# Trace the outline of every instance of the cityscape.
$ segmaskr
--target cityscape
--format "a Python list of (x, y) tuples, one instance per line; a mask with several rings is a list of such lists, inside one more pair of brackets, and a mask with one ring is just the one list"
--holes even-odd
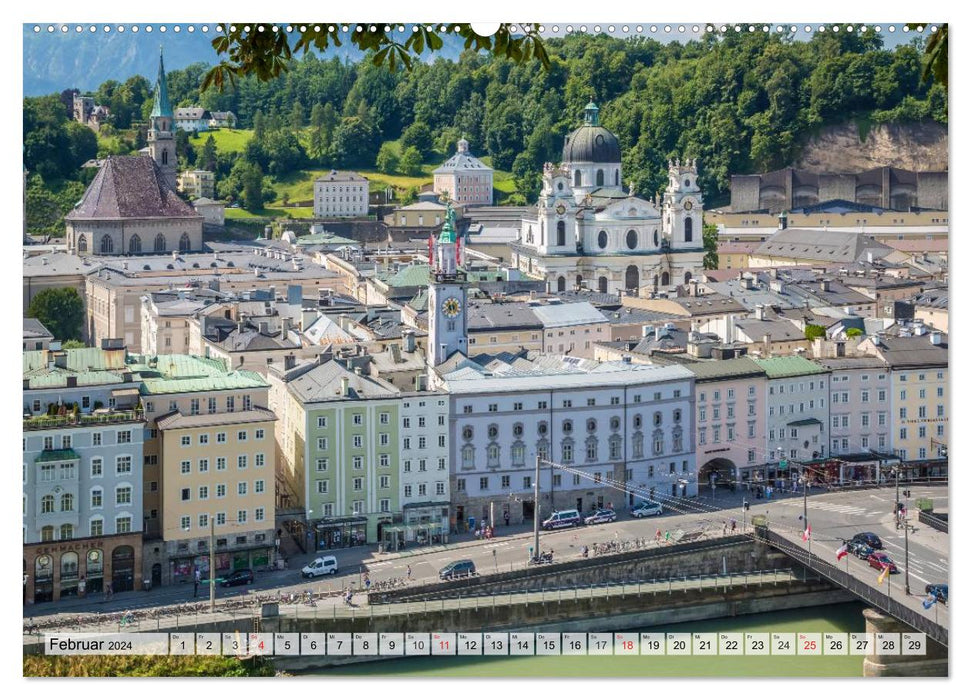
[[(816, 98), (783, 116), (775, 96), (752, 97), (751, 157), (736, 161), (695, 138), (644, 146), (657, 104), (643, 105), (622, 77), (604, 68), (583, 92), (571, 81), (592, 54), (649, 73), (668, 61), (704, 61), (706, 48), (667, 60), (648, 40), (592, 36), (544, 39), (548, 67), (479, 50), (409, 68), (294, 53), (290, 73), (264, 79), (245, 74), (231, 91), (217, 91), (197, 63), (173, 68), (164, 41), (152, 79), (118, 74), (108, 87), (24, 98), (23, 365), (23, 608), (25, 675), (72, 675), (45, 667), (28, 674), (27, 656), (43, 654), (45, 632), (170, 633), (171, 650), (188, 633), (196, 650), (249, 635), (249, 651), (227, 656), (244, 665), (261, 661), (263, 634), (277, 649), (249, 673), (398, 673), (385, 656), (421, 654), (418, 642), (513, 654), (593, 654), (607, 638), (615, 655), (674, 652), (681, 633), (700, 655), (709, 635), (726, 662), (735, 640), (751, 654), (769, 633), (820, 633), (819, 645), (872, 640), (819, 675), (948, 676), (949, 210), (945, 81), (922, 79), (918, 70), (927, 38), (891, 49), (864, 39), (840, 44), (832, 64), (902, 75), (893, 96), (851, 98), (877, 116), (868, 138), (848, 118), (850, 97)], [(492, 105), (503, 84), (486, 70), (536, 76), (523, 107)], [(768, 36), (745, 39), (760, 58), (820, 51), (827, 37), (796, 44)], [(807, 145), (767, 144), (787, 121), (827, 131)], [(438, 80), (460, 104), (446, 119), (421, 102)], [(578, 660), (575, 672), (552, 666), (496, 671), (501, 675), (600, 675)], [(539, 124), (510, 141), (512, 110)], [(629, 671), (611, 657), (606, 675), (652, 675), (656, 669)], [(320, 91), (312, 104), (297, 95), (309, 74)], [(382, 109), (392, 94), (402, 103), (392, 117)], [(912, 652), (876, 649), (891, 638)], [(924, 109), (902, 121), (894, 110)], [(399, 671), (436, 673), (432, 664)]]

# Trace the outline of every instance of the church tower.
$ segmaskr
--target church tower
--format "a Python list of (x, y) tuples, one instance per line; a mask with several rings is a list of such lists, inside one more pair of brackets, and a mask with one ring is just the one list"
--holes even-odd
[(160, 52), (158, 74), (154, 92), (154, 103), (150, 118), (147, 141), (150, 154), (162, 171), (166, 183), (174, 192), (176, 189), (176, 170), (177, 162), (174, 133), (175, 129), (173, 111), (168, 97), (162, 52), (160, 47)]
[(703, 247), (702, 226), (702, 211), (703, 199), (702, 192), (698, 184), (698, 171), (695, 159), (687, 159), (683, 162), (679, 160), (668, 162), (669, 180), (663, 196), (663, 228), (666, 240), (672, 249), (699, 249)]
[(428, 305), (428, 315), (429, 333), (427, 362), (433, 368), (439, 365), (455, 352), (467, 353), (468, 340), (466, 298), (466, 276), (460, 265), (460, 249), (455, 230), (455, 215), (450, 202), (447, 206), (445, 221), (439, 237), (435, 243), (433, 255), (430, 261), (430, 281)]

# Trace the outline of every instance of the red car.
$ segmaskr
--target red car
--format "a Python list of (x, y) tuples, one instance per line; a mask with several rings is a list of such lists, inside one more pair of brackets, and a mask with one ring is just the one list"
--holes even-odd
[(891, 574), (898, 573), (898, 570), (895, 564), (887, 554), (883, 552), (874, 552), (868, 556), (867, 560), (871, 568), (883, 569), (889, 566)]

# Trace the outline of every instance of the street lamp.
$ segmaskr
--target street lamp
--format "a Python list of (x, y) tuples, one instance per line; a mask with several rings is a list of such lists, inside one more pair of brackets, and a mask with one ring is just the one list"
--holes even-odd
[[(216, 568), (214, 555), (215, 551), (215, 545), (214, 528), (215, 520), (211, 513), (206, 515), (209, 523), (209, 554), (208, 558), (209, 570), (210, 598), (210, 612), (215, 613), (215, 600), (216, 596), (215, 581)], [(183, 528), (183, 531), (189, 532), (191, 528)]]

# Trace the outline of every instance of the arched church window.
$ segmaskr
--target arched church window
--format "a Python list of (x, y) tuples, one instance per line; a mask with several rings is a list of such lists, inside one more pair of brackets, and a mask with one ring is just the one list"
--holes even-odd
[(562, 292), (566, 291), (566, 280), (564, 276), (559, 276), (557, 280), (557, 291)]
[(581, 172), (578, 168), (574, 174), (574, 186), (581, 186)]
[(606, 277), (602, 276), (598, 278), (598, 289), (600, 293), (606, 294), (608, 290), (608, 281)]
[(685, 219), (684, 230), (684, 240), (687, 242), (691, 242), (693, 239), (693, 219), (689, 217)]
[(191, 248), (191, 244), (190, 239), (187, 233), (183, 233), (180, 239), (179, 244), (179, 248), (180, 252), (188, 252)]
[(155, 252), (165, 252), (167, 247), (165, 237), (163, 234), (159, 233), (155, 238), (154, 247)]
[(604, 172), (602, 169), (598, 169), (596, 175), (596, 185), (601, 188), (604, 184)]
[(598, 234), (598, 240), (597, 238), (599, 248), (604, 249), (607, 247), (608, 241), (608, 236), (606, 232), (602, 230)]
[(78, 253), (87, 253), (87, 241), (85, 235), (82, 234), (78, 237), (77, 242), (77, 247)]
[(565, 222), (561, 220), (557, 222), (557, 246), (563, 246), (566, 244), (565, 239), (566, 232), (565, 229)]
[(661, 276), (661, 286), (668, 286), (670, 283), (670, 276), (668, 272), (664, 271)]
[(168, 162), (168, 154), (167, 150), (163, 150), (162, 153), (162, 164), (167, 166)]
[(101, 238), (101, 254), (109, 254), (113, 253), (113, 241), (110, 235), (106, 234)]
[(136, 234), (131, 236), (129, 244), (129, 253), (141, 253), (142, 250), (141, 245), (141, 238)]

